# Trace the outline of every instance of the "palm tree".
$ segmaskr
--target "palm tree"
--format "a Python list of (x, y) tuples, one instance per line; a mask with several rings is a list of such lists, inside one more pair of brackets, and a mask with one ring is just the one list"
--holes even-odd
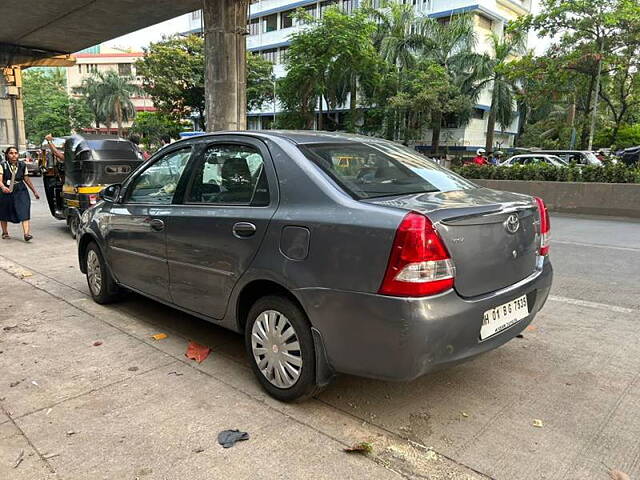
[[(421, 50), (422, 57), (439, 65), (445, 69), (455, 89), (454, 94), (467, 96), (470, 101), (475, 101), (480, 91), (477, 87), (479, 73), (483, 70), (483, 57), (475, 52), (476, 38), (474, 31), (473, 17), (468, 14), (452, 16), (447, 23), (442, 23), (436, 19), (428, 17), (421, 20), (420, 29), (425, 41), (424, 46)], [(445, 112), (441, 109), (435, 109), (432, 116), (432, 150), (434, 154), (438, 153), (443, 116)]]
[(485, 56), (484, 72), (486, 72), (485, 79), (479, 86), (491, 86), (491, 106), (487, 124), (486, 143), (485, 147), (487, 151), (493, 150), (494, 133), (496, 122), (505, 127), (511, 124), (514, 118), (513, 112), (515, 93), (517, 87), (505, 74), (505, 66), (517, 56), (523, 53), (525, 47), (524, 36), (518, 33), (505, 34), (501, 37), (492, 32), (488, 37), (493, 51), (493, 56)]
[(407, 5), (393, 2), (383, 4), (382, 9), (377, 9), (365, 5), (365, 10), (377, 24), (377, 29), (373, 38), (374, 44), (383, 59), (389, 64), (394, 66), (398, 71), (413, 67), (416, 63), (416, 49), (424, 44), (424, 38), (421, 33), (416, 30), (419, 20), (412, 5)]
[(135, 116), (135, 108), (131, 100), (132, 95), (141, 94), (141, 88), (132, 83), (130, 77), (121, 77), (114, 70), (105, 72), (99, 72), (83, 80), (82, 85), (75, 90), (84, 96), (94, 116), (97, 129), (102, 122), (110, 129), (112, 122), (116, 122), (118, 126), (118, 135), (122, 137), (122, 124)]
[[(373, 43), (381, 58), (388, 66), (395, 77), (395, 86), (390, 96), (397, 94), (403, 78), (403, 73), (417, 64), (416, 52), (423, 46), (425, 40), (418, 27), (421, 18), (417, 17), (413, 6), (394, 2), (385, 2), (380, 9), (373, 8), (370, 3), (363, 6), (364, 10), (378, 26), (373, 36)], [(390, 139), (397, 139), (400, 129), (401, 123), (407, 119), (402, 119), (400, 113), (393, 108), (385, 117), (385, 136)]]
[(96, 128), (98, 131), (100, 127), (100, 123), (104, 123), (107, 127), (111, 127), (107, 123), (107, 119), (103, 117), (100, 105), (101, 103), (101, 83), (95, 74), (90, 77), (86, 78), (82, 81), (81, 86), (74, 89), (75, 93), (82, 94), (91, 112), (92, 112)]
[(115, 71), (108, 71), (106, 72), (97, 74), (101, 83), (100, 87), (100, 99), (99, 108), (103, 118), (117, 122), (118, 136), (122, 136), (123, 132), (122, 126), (123, 122), (129, 121), (135, 117), (135, 108), (131, 100), (132, 95), (141, 94), (142, 90), (140, 87), (132, 83), (132, 78), (118, 75)]

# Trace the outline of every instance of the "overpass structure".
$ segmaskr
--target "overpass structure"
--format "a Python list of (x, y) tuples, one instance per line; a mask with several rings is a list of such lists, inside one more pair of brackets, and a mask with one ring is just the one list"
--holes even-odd
[(1, 0), (0, 5), (0, 67), (5, 75), (0, 75), (0, 148), (10, 144), (25, 147), (24, 128), (18, 122), (22, 118), (20, 68), (37, 65), (65, 66), (73, 62), (72, 53), (114, 38), (198, 9), (204, 9), (207, 72), (205, 86), (207, 100), (208, 124), (210, 130), (241, 129), (245, 127), (246, 105), (244, 62), (246, 26), (249, 0)]

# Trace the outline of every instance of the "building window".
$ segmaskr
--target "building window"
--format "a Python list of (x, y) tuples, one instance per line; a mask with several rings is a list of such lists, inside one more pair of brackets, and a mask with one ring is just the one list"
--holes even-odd
[(276, 62), (281, 64), (285, 62), (287, 52), (289, 48), (287, 45), (286, 47), (282, 47), (279, 49), (278, 62)]
[(82, 71), (82, 65), (78, 65), (78, 73), (80, 73), (81, 75)]
[(484, 118), (484, 110), (479, 108), (474, 108), (472, 112), (472, 118), (474, 119), (483, 120)]
[(293, 26), (293, 19), (292, 15), (294, 14), (294, 10), (290, 10), (280, 13), (281, 17), (281, 27), (282, 29), (287, 28), (289, 28)]
[(352, 13), (353, 9), (354, 1), (352, 0), (343, 0), (342, 8), (345, 13)]
[(317, 11), (315, 3), (314, 5), (308, 6), (304, 8), (305, 13), (315, 19), (317, 14)]
[(128, 63), (120, 63), (122, 64), (118, 64), (118, 74), (121, 76), (131, 76), (132, 74), (132, 64)]
[(192, 19), (194, 20), (196, 20), (200, 19), (201, 15), (201, 11), (199, 10), (192, 12)]
[(260, 54), (264, 59), (269, 61), (275, 64), (277, 61), (278, 54), (277, 52), (277, 48), (273, 48), (271, 49), (261, 50)]
[(447, 114), (443, 115), (442, 127), (445, 128), (459, 128), (460, 124), (458, 117), (454, 114)]
[(260, 20), (259, 18), (255, 18), (250, 20), (249, 25), (249, 34), (252, 35), (258, 35), (259, 33), (259, 26)]
[(266, 33), (271, 32), (277, 30), (277, 14), (273, 14), (265, 17), (263, 17), (263, 31)]
[(479, 27), (484, 29), (491, 30), (493, 25), (492, 23), (493, 23), (491, 19), (483, 15), (478, 15), (478, 21)]
[(320, 3), (320, 17), (322, 17), (325, 10), (330, 7), (335, 5), (338, 3), (337, 0), (325, 0)]

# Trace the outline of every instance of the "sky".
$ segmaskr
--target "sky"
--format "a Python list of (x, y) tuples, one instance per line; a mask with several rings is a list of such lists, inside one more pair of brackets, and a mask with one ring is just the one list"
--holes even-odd
[[(162, 36), (183, 32), (188, 30), (188, 14), (187, 14), (137, 31), (106, 42), (105, 44), (112, 47), (132, 48), (134, 50), (139, 51), (153, 42), (161, 40)], [(534, 48), (537, 54), (542, 54), (548, 45), (548, 41), (544, 39), (538, 39), (534, 33), (529, 33), (529, 48)], [(540, 0), (533, 0), (533, 4), (532, 9), (533, 13), (538, 13)]]

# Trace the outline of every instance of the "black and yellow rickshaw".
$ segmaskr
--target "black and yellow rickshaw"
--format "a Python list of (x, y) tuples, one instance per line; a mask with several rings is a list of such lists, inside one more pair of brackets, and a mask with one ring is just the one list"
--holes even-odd
[(47, 155), (46, 164), (44, 171), (44, 186), (51, 213), (55, 218), (66, 221), (72, 235), (75, 239), (82, 212), (99, 201), (99, 192), (110, 184), (121, 183), (143, 160), (136, 146), (127, 140), (113, 136), (97, 135), (72, 135), (64, 140), (64, 161), (60, 161), (52, 155)]

